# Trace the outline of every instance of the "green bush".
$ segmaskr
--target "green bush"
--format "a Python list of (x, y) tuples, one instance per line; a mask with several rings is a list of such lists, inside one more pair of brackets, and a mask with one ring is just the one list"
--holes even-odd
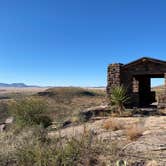
[(5, 119), (9, 116), (8, 107), (8, 103), (3, 101), (0, 101), (0, 123), (5, 121)]
[(127, 90), (122, 84), (121, 86), (117, 86), (112, 89), (111, 92), (110, 101), (111, 105), (117, 106), (116, 107), (119, 114), (123, 114), (121, 113), (125, 110), (124, 105), (124, 104), (128, 102), (129, 98), (127, 95)]
[(60, 139), (55, 140), (51, 140), (47, 139), (41, 141), (41, 136), (38, 132), (38, 128), (36, 134), (27, 130), (27, 134), (23, 132), (22, 134), (27, 136), (22, 136), (21, 133), (17, 136), (13, 136), (18, 140), (15, 141), (20, 141), (15, 148), (15, 150), (9, 150), (9, 152), (5, 154), (1, 154), (0, 157), (0, 165), (5, 166), (28, 166), (32, 165), (39, 166), (75, 166), (79, 164), (80, 165), (90, 165), (86, 163), (94, 162), (94, 158), (96, 157), (94, 152), (91, 151), (91, 154), (89, 154), (91, 147), (87, 145), (87, 140), (85, 139), (81, 140), (77, 140), (73, 138), (70, 140), (66, 140), (64, 144), (60, 144)]
[(15, 102), (17, 103), (13, 103), (10, 110), (13, 115), (15, 119), (16, 124), (21, 127), (30, 126), (38, 125), (42, 125), (44, 127), (48, 127), (51, 123), (51, 119), (45, 114), (48, 112), (48, 108), (46, 102), (42, 100), (34, 98), (27, 98), (22, 100)]
[(63, 144), (59, 144), (61, 143), (58, 141), (49, 142), (49, 141), (42, 143), (38, 141), (33, 144), (34, 145), (30, 144), (30, 145), (26, 144), (20, 148), (19, 147), (16, 151), (15, 156), (16, 165), (29, 166), (29, 165), (44, 166), (72, 166), (83, 165), (92, 166), (97, 164), (97, 159), (96, 155), (98, 150), (93, 147), (89, 144), (89, 139), (87, 136), (85, 139), (79, 140), (73, 138), (69, 140), (65, 140), (67, 141)]
[(85, 166), (101, 165), (102, 161), (101, 163), (99, 156), (102, 155), (111, 155), (111, 160), (115, 161), (117, 154), (116, 148), (111, 145), (110, 143), (101, 141), (94, 137), (93, 132), (85, 133), (78, 138), (72, 138), (68, 139), (63, 137), (58, 136), (53, 138), (49, 138), (47, 134), (47, 130), (39, 126), (34, 126), (36, 127), (25, 128), (19, 132), (12, 131), (0, 134), (0, 143), (2, 142), (0, 150), (0, 165), (3, 166), (62, 166), (78, 166), (76, 165), (82, 166), (87, 165)]

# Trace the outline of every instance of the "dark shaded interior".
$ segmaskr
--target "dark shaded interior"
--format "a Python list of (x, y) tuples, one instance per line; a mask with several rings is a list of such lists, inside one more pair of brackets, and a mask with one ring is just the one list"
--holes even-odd
[(149, 107), (152, 103), (156, 102), (156, 93), (155, 91), (151, 91), (151, 78), (164, 78), (164, 74), (150, 74), (148, 75), (136, 75), (132, 76), (138, 81), (138, 92), (137, 92), (139, 96), (139, 107)]

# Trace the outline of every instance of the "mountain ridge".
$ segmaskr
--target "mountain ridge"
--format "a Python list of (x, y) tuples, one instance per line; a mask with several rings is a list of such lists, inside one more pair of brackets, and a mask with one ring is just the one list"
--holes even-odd
[(0, 83), (0, 87), (14, 87), (19, 88), (32, 87), (39, 87), (41, 86), (32, 85), (28, 85), (24, 83), (10, 83), (12, 84), (4, 83)]

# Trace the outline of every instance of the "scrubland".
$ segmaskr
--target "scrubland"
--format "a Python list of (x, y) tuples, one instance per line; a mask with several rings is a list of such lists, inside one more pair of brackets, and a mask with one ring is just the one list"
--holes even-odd
[[(0, 134), (0, 165), (5, 166), (27, 166), (31, 165), (38, 166), (90, 166), (96, 165), (107, 166), (115, 166), (121, 159), (130, 166), (157, 166), (155, 165), (165, 166), (166, 160), (166, 117), (164, 116), (128, 117), (120, 117), (107, 114), (107, 116), (101, 117), (97, 120), (92, 118), (86, 122), (80, 115), (80, 112), (88, 108), (107, 104), (105, 90), (101, 89), (88, 89), (71, 87), (69, 88), (51, 88), (46, 90), (36, 91), (33, 93), (18, 93), (5, 93), (5, 98), (0, 101), (0, 121), (3, 122), (7, 117), (12, 116), (14, 117), (14, 122), (6, 127), (6, 130)], [(71, 122), (68, 124), (63, 127), (63, 122)]]

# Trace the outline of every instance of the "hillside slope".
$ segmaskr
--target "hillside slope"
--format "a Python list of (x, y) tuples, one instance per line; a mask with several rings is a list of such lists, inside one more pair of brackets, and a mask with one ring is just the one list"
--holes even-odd
[(50, 113), (52, 118), (58, 121), (59, 121), (69, 118), (76, 115), (77, 114), (82, 110), (87, 108), (100, 105), (105, 103), (106, 101), (106, 95), (105, 90), (97, 89), (75, 88), (77, 87), (66, 87), (64, 88), (52, 88), (45, 90), (47, 91), (39, 92), (37, 95), (37, 97), (39, 97), (47, 101), (50, 107)]

